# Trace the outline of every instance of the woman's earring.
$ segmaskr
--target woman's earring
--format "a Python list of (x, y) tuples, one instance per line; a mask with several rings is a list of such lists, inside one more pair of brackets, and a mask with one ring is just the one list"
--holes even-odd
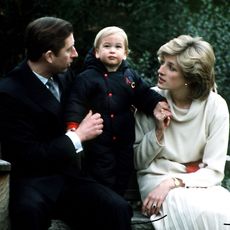
[(184, 84), (187, 88), (188, 84), (187, 83)]

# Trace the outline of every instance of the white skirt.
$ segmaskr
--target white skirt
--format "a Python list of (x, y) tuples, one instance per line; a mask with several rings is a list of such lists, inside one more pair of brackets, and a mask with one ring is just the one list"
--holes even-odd
[(230, 192), (226, 189), (220, 186), (215, 186), (207, 188), (176, 188), (171, 190), (165, 200), (162, 207), (160, 215), (152, 215), (150, 219), (153, 220), (166, 215), (163, 219), (153, 222), (153, 225), (156, 230), (230, 230)]

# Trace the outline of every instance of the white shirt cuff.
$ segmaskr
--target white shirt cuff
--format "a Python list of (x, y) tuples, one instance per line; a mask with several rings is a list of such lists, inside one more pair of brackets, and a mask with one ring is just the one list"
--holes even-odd
[(66, 135), (70, 138), (73, 143), (75, 147), (76, 153), (78, 153), (82, 151), (83, 151), (83, 149), (80, 139), (76, 133), (72, 131), (70, 131), (70, 130), (66, 132)]

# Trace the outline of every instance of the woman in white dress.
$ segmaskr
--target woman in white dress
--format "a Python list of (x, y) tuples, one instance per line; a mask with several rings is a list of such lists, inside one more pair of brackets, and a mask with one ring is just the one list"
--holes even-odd
[(160, 47), (157, 54), (160, 62), (160, 67), (158, 71), (158, 81), (156, 90), (167, 99), (173, 116), (167, 116), (167, 112), (162, 109), (162, 113), (156, 114), (155, 120), (141, 113), (136, 112), (136, 141), (134, 146), (135, 152), (135, 163), (140, 191), (143, 203), (142, 209), (143, 213), (149, 216), (151, 220), (164, 216), (161, 220), (153, 222), (154, 229), (175, 230), (215, 230), (230, 229), (230, 204), (230, 192), (220, 185), (224, 177), (224, 171), (227, 152), (229, 132), (229, 111), (225, 100), (215, 90), (215, 83), (214, 70), (215, 58), (213, 50), (210, 44), (199, 37), (192, 37), (188, 35), (181, 35)]

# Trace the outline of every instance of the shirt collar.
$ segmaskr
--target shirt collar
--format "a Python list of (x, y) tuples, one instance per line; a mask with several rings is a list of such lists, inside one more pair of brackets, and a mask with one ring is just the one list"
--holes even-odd
[(36, 76), (44, 85), (48, 82), (48, 78), (44, 77), (43, 76), (39, 74), (34, 71), (33, 72)]

